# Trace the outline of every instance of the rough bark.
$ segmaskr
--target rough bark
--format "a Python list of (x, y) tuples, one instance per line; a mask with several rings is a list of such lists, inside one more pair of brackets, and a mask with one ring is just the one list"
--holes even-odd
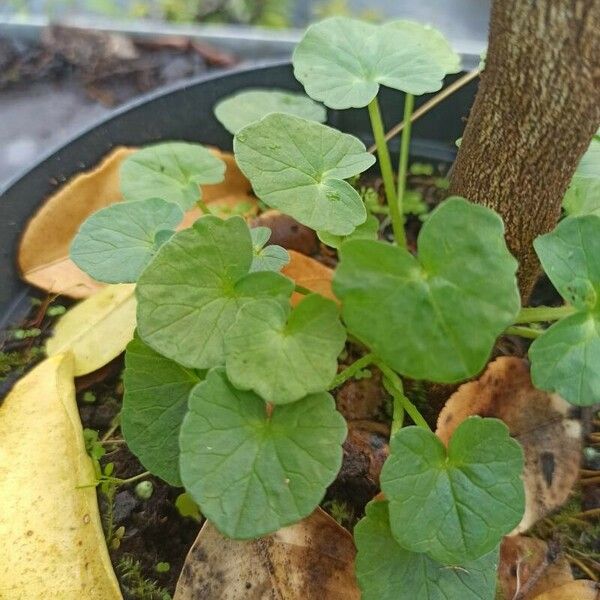
[(507, 244), (519, 263), (519, 286), (525, 303), (539, 274), (539, 266), (532, 244), (534, 238), (553, 229), (559, 217), (562, 198), (578, 163), (600, 122), (600, 0), (493, 0), (488, 53), (477, 96), (469, 117), (451, 179), (451, 192), (494, 209), (505, 219)]

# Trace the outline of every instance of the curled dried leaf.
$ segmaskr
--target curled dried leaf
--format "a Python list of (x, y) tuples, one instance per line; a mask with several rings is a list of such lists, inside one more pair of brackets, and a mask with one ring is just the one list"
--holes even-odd
[(474, 415), (499, 418), (507, 424), (511, 433), (523, 446), (525, 454), (524, 478), (526, 498), (526, 509), (522, 520), (513, 533), (523, 532), (531, 527), (536, 521), (563, 504), (567, 499), (577, 479), (581, 454), (581, 424), (575, 419), (570, 417), (570, 405), (557, 395), (535, 389), (531, 383), (528, 362), (514, 357), (501, 357), (490, 364), (480, 379), (464, 384), (452, 395), (439, 415), (436, 433), (446, 444), (458, 425), (468, 417)]
[[(119, 177), (119, 170), (122, 163), (136, 149), (120, 147), (113, 150), (93, 169), (76, 175), (47, 200), (30, 220), (21, 239), (18, 255), (18, 264), (23, 278), (28, 282), (51, 293), (59, 293), (75, 298), (87, 298), (104, 286), (92, 279), (74, 264), (69, 255), (70, 245), (82, 223), (92, 214), (105, 207), (122, 200)], [(232, 154), (213, 149), (214, 153), (226, 164), (225, 179), (222, 183), (202, 186), (203, 201), (209, 205), (214, 204), (218, 216), (237, 214), (248, 217), (255, 215), (257, 208), (256, 199), (250, 196), (251, 187), (248, 181), (238, 168)], [(190, 226), (202, 213), (195, 207), (185, 215), (182, 226)]]
[(535, 597), (535, 600), (600, 600), (600, 586), (597, 582), (586, 580), (578, 580), (547, 591)]
[(59, 598), (63, 600), (118, 600), (122, 598), (106, 547), (97, 504), (94, 469), (86, 453), (82, 430), (75, 399), (73, 360), (71, 354), (60, 354), (44, 361), (18, 382), (0, 406), (0, 436), (2, 448), (0, 455), (0, 538), (10, 550), (2, 553), (2, 574), (0, 578), (0, 598)]
[(264, 538), (248, 541), (238, 541), (224, 538), (209, 521), (205, 523), (187, 557), (175, 593), (174, 600), (190, 600), (198, 598), (237, 600), (265, 600), (269, 598), (284, 598), (288, 600), (301, 600), (312, 598), (323, 600), (359, 600), (360, 594), (354, 577), (353, 566), (355, 551), (351, 535), (322, 510), (318, 509), (310, 516), (296, 524), (282, 529)]
[(568, 560), (562, 555), (557, 547), (549, 547), (547, 543), (539, 539), (523, 536), (506, 536), (503, 541), (500, 548), (500, 560), (498, 570), (499, 585), (504, 599), (533, 600), (540, 594), (573, 581), (573, 577)]

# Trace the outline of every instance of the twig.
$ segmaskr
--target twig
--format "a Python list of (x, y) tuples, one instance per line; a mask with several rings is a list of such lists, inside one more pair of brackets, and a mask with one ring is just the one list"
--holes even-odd
[(576, 566), (587, 575), (591, 579), (596, 582), (598, 581), (598, 576), (581, 560), (569, 554), (565, 554), (566, 559)]
[[(479, 76), (481, 70), (478, 68), (469, 72), (445, 88), (428, 101), (415, 110), (410, 119), (411, 124), (432, 109), (452, 94), (460, 89)], [(402, 131), (406, 124), (404, 121), (391, 128), (385, 135), (385, 140), (388, 141)], [(370, 153), (374, 153), (376, 149), (376, 144), (367, 149)]]

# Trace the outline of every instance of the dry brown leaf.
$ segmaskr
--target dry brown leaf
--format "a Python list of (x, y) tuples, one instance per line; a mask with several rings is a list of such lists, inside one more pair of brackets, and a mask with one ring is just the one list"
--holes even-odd
[[(119, 168), (123, 160), (136, 150), (122, 147), (113, 150), (94, 169), (76, 175), (47, 200), (30, 220), (21, 239), (18, 256), (18, 264), (23, 277), (26, 281), (51, 293), (58, 293), (77, 298), (86, 298), (105, 286), (91, 279), (69, 259), (69, 247), (81, 224), (93, 213), (122, 199), (119, 186)], [(236, 165), (232, 154), (213, 149), (216, 155), (225, 161), (227, 166), (224, 181), (220, 184), (203, 186), (203, 200), (209, 204), (221, 204), (230, 209), (241, 201), (250, 202), (249, 216), (256, 213), (256, 199), (249, 196), (251, 187), (248, 181)], [(193, 209), (191, 216), (186, 216), (186, 223), (191, 224), (201, 213)]]
[(81, 224), (89, 215), (121, 199), (119, 187), (119, 168), (122, 161), (135, 150), (121, 147), (110, 152), (97, 167), (76, 176), (63, 186), (45, 202), (28, 223), (20, 242), (18, 262), (23, 278), (30, 283), (52, 293), (62, 293), (77, 298), (86, 297), (98, 290), (101, 286), (80, 270), (68, 257), (70, 244)]
[(15, 385), (0, 407), (0, 537), (4, 548), (0, 573), (0, 598), (8, 600), (29, 600), (51, 598), (63, 600), (117, 600), (122, 598), (106, 547), (97, 504), (94, 471), (90, 458), (86, 454), (81, 424), (76, 404), (73, 377), (73, 360), (71, 354), (63, 354), (45, 360)]
[(355, 550), (351, 535), (321, 509), (317, 509), (311, 516), (292, 526), (284, 528), (271, 535), (258, 540), (238, 541), (223, 537), (209, 522), (205, 523), (187, 557), (175, 593), (174, 600), (298, 600), (359, 600), (360, 594), (355, 580), (353, 565)]
[(571, 406), (559, 396), (535, 389), (531, 383), (528, 362), (514, 357), (500, 357), (490, 364), (480, 379), (463, 385), (452, 395), (438, 417), (436, 433), (446, 444), (457, 426), (468, 416), (477, 415), (502, 419), (507, 425), (512, 435), (522, 444), (525, 454), (524, 478), (526, 499), (526, 510), (522, 521), (512, 533), (523, 532), (530, 528), (536, 521), (563, 504), (567, 499), (578, 477), (581, 454), (581, 426), (578, 420), (569, 417)]
[(58, 320), (54, 329), (53, 336), (47, 340), (46, 350), (49, 357), (68, 351), (73, 354), (75, 362), (75, 376), (82, 376), (101, 368), (122, 353), (133, 336), (136, 323), (136, 302), (134, 284), (121, 284), (107, 286), (99, 292), (77, 304)]
[(508, 600), (532, 600), (540, 594), (574, 580), (568, 560), (554, 548), (549, 548), (547, 543), (539, 539), (517, 535), (505, 537), (502, 542), (500, 549), (500, 560), (498, 570), (499, 585), (502, 592), (502, 597)]
[[(289, 250), (290, 262), (281, 270), (282, 274), (292, 279), (298, 285), (320, 294), (327, 298), (337, 301), (332, 290), (332, 284), (333, 270), (327, 267), (315, 260), (293, 250)], [(302, 299), (303, 295), (295, 292), (292, 296), (291, 302), (294, 306)]]
[(578, 580), (544, 592), (533, 599), (536, 600), (600, 600), (600, 587), (597, 582), (585, 580)]

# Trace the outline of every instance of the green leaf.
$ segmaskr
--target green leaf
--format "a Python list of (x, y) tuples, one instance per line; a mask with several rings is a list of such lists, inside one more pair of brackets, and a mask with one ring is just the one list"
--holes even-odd
[(600, 136), (600, 129), (595, 137), (594, 136), (588, 149), (582, 158), (575, 173), (563, 200), (563, 206), (568, 215), (575, 216), (590, 214), (595, 214), (600, 216)]
[(183, 213), (178, 206), (158, 198), (150, 198), (136, 203), (116, 203), (93, 214), (83, 223), (70, 248), (70, 255), (75, 264), (96, 280), (108, 283), (127, 283), (134, 282), (162, 244), (172, 234), (172, 230), (182, 221)]
[(366, 210), (358, 192), (344, 179), (358, 174), (370, 167), (375, 161), (374, 157), (366, 151), (363, 143), (356, 138), (324, 125), (289, 115), (275, 113), (267, 116), (260, 121), (246, 127), (236, 134), (234, 141), (235, 157), (241, 170), (250, 180), (256, 194), (268, 205), (288, 214), (309, 227), (339, 235), (347, 235), (366, 220)]
[(169, 142), (143, 148), (130, 156), (123, 162), (120, 172), (121, 191), (126, 201), (138, 201), (153, 197), (159, 197), (170, 202), (176, 203), (184, 210), (191, 208), (201, 197), (200, 185), (219, 183), (224, 179), (225, 163), (201, 145), (183, 142)]
[(431, 213), (421, 230), (418, 241), (418, 260), (405, 249), (380, 242), (358, 240), (346, 242), (340, 249), (341, 261), (334, 275), (334, 292), (342, 301), (342, 314), (349, 331), (369, 346), (382, 359), (401, 374), (412, 378), (444, 382), (455, 382), (474, 375), (484, 367), (496, 339), (508, 325), (512, 324), (519, 311), (520, 301), (515, 275), (517, 264), (506, 247), (502, 220), (491, 210), (456, 197), (447, 200)]
[(342, 444), (346, 435), (345, 419), (336, 411), (333, 398), (326, 392), (311, 395), (293, 404), (274, 407), (270, 416), (263, 400), (251, 392), (239, 391), (227, 380), (223, 369), (212, 369), (205, 380), (194, 389), (189, 400), (189, 409), (182, 426), (180, 438), (181, 453), (180, 466), (182, 479), (186, 488), (198, 503), (204, 515), (226, 536), (242, 539), (259, 537), (300, 520), (310, 514), (322, 499), (328, 486), (336, 476), (342, 461)]
[(239, 389), (253, 390), (265, 400), (274, 404), (284, 404), (296, 401), (311, 393), (326, 390), (336, 374), (337, 368), (337, 358), (344, 346), (346, 336), (344, 328), (339, 320), (338, 309), (334, 302), (316, 294), (307, 295), (290, 313), (290, 308), (274, 301), (249, 303), (240, 310), (236, 322), (229, 331), (226, 338), (226, 366), (228, 379)]
[(362, 591), (362, 600), (475, 600), (495, 598), (498, 553), (496, 549), (476, 560), (457, 567), (449, 567), (436, 562), (423, 553), (414, 553), (400, 546), (392, 536), (389, 523), (388, 503), (383, 501), (371, 501), (366, 508), (366, 516), (355, 526), (354, 535), (358, 551), (356, 559), (356, 575)]
[(136, 287), (138, 332), (143, 341), (160, 353), (188, 367), (209, 368), (224, 363), (224, 336), (234, 321), (238, 311), (245, 303), (262, 298), (269, 298), (287, 302), (295, 286), (290, 279), (273, 272), (250, 273), (252, 258), (252, 244), (249, 229), (241, 217), (232, 217), (224, 221), (211, 215), (201, 217), (190, 229), (177, 233), (160, 250), (142, 274)]
[(283, 247), (276, 245), (265, 246), (271, 235), (271, 230), (267, 227), (255, 227), (250, 230), (253, 248), (253, 254), (252, 263), (250, 269), (251, 272), (267, 271), (280, 271), (290, 260), (288, 253)]
[(507, 426), (500, 420), (470, 417), (460, 424), (450, 440), (447, 451), (440, 439), (433, 433), (420, 427), (404, 427), (392, 437), (389, 457), (381, 472), (381, 488), (389, 502), (390, 519), (392, 534), (400, 545), (413, 552), (424, 552), (438, 562), (449, 565), (459, 565), (481, 557), (497, 547), (502, 537), (513, 529), (521, 520), (524, 510), (524, 491), (521, 476), (524, 461), (522, 448), (510, 435)]
[(430, 27), (409, 21), (397, 21), (381, 25), (376, 25), (346, 17), (334, 17), (310, 26), (294, 52), (293, 59), (295, 77), (304, 85), (309, 96), (335, 109), (360, 108), (368, 105), (376, 96), (381, 85), (418, 95), (440, 89), (446, 74), (460, 71), (460, 59), (440, 32)]
[(121, 416), (121, 425), (124, 437), (131, 451), (137, 456), (144, 467), (173, 486), (182, 486), (179, 474), (179, 432), (182, 420), (187, 410), (187, 401), (192, 388), (203, 379), (204, 373), (188, 369), (154, 351), (146, 345), (136, 336), (127, 347), (125, 356), (124, 387), (125, 391)]
[(340, 247), (342, 243), (349, 240), (362, 239), (376, 240), (378, 237), (379, 221), (374, 215), (369, 215), (364, 223), (360, 225), (351, 233), (347, 236), (339, 236), (331, 234), (325, 231), (318, 231), (317, 234), (320, 241), (327, 245), (336, 249)]
[(325, 122), (327, 116), (325, 108), (321, 105), (316, 103), (305, 95), (278, 90), (263, 90), (257, 89), (243, 91), (228, 97), (218, 103), (214, 110), (216, 117), (230, 133), (235, 134), (241, 129), (271, 113), (283, 113), (318, 122)]
[(541, 389), (558, 393), (570, 403), (583, 406), (595, 404), (600, 400), (600, 215), (586, 215), (578, 217), (570, 217), (562, 221), (554, 231), (536, 239), (534, 245), (543, 267), (552, 282), (563, 298), (577, 309), (576, 314), (566, 317), (553, 325), (534, 341), (529, 350), (532, 379), (535, 386)]

